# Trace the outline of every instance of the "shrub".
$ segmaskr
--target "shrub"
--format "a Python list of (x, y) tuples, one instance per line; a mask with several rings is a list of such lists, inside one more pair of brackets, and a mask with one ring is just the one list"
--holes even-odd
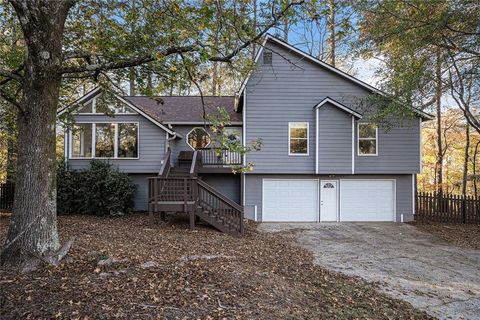
[(112, 165), (105, 161), (99, 160), (92, 160), (89, 169), (77, 171), (66, 168), (63, 164), (59, 165), (57, 176), (57, 212), (60, 214), (70, 214), (75, 213), (84, 214), (107, 215), (114, 215), (126, 213), (131, 211), (133, 207), (133, 199), (135, 191), (135, 186), (128, 175), (112, 168)]

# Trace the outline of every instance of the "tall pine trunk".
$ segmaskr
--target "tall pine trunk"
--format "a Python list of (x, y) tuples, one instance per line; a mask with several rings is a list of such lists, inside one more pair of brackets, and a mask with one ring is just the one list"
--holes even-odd
[(336, 46), (335, 24), (335, 11), (336, 7), (335, 4), (335, 0), (330, 0), (330, 4), (329, 7), (330, 11), (329, 24), (329, 37), (328, 41), (329, 47), (329, 63), (333, 66), (335, 66), (336, 54), (335, 56)]
[(444, 154), (443, 150), (442, 127), (441, 99), (442, 95), (442, 81), (440, 53), (437, 53), (436, 62), (435, 82), (436, 88), (435, 97), (436, 105), (437, 127), (437, 157), (436, 162), (435, 169), (437, 176), (436, 182), (437, 186), (437, 193), (443, 193), (443, 160)]
[(462, 195), (466, 196), (467, 192), (468, 174), (469, 155), (470, 143), (470, 127), (468, 123), (466, 123), (466, 133), (465, 131), (466, 137), (465, 143), (464, 158), (463, 174), (462, 189)]
[(61, 1), (34, 1), (28, 2), (13, 3), (16, 12), (22, 27), (27, 49), (27, 56), (25, 60), (25, 73), (22, 86), (23, 93), (20, 105), (23, 110), (18, 115), (18, 145), (16, 187), (12, 216), (4, 248), (0, 257), (1, 265), (22, 270), (35, 269), (42, 260), (53, 261), (58, 252), (60, 245), (57, 229), (56, 206), (56, 190), (55, 135), (56, 115), (61, 81), (62, 47), (63, 30), (66, 16), (71, 4)]

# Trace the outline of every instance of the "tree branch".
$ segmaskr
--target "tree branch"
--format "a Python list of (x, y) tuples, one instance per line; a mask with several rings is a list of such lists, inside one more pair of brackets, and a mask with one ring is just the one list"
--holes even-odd
[(278, 23), (280, 19), (284, 17), (284, 15), (288, 12), (291, 7), (303, 4), (304, 0), (296, 2), (290, 2), (280, 13), (276, 14), (272, 12), (273, 20), (262, 29), (257, 35), (246, 41), (241, 45), (236, 48), (228, 54), (224, 56), (220, 56), (212, 57), (209, 60), (213, 62), (217, 61), (218, 62), (229, 62), (242, 50), (246, 48), (253, 43), (256, 42), (263, 36), (273, 27)]
[(21, 112), (24, 113), (24, 110), (20, 103), (13, 97), (8, 94), (4, 91), (0, 89), (0, 98), (4, 99), (4, 100), (13, 105)]
[(22, 69), (18, 69), (11, 71), (6, 70), (4, 69), (0, 69), (0, 76), (2, 76), (9, 79), (16, 80), (20, 82), (24, 79), (23, 78), (20, 74), (17, 73)]
[[(67, 66), (62, 68), (61, 73), (64, 74), (74, 73), (89, 72), (95, 71), (96, 72), (119, 69), (138, 66), (146, 63), (151, 62), (157, 59), (156, 55), (150, 54), (152, 55), (147, 55), (130, 59), (125, 59), (120, 61), (101, 63), (89, 64), (82, 66)], [(168, 56), (174, 54), (184, 53), (194, 51), (199, 47), (191, 45), (192, 46), (172, 47), (168, 48), (161, 51), (159, 53), (160, 56)], [(87, 54), (83, 52), (82, 56), (84, 59)], [(95, 55), (90, 55), (91, 58)]]

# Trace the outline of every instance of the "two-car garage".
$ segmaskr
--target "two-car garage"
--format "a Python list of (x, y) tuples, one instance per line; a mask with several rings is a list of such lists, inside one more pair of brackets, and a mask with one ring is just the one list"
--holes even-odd
[(263, 179), (262, 196), (262, 221), (309, 221), (313, 222), (318, 221), (395, 221), (396, 179), (269, 179)]

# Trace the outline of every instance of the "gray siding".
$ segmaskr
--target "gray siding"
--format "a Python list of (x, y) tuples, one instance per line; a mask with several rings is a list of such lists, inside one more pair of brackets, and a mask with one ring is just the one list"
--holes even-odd
[(358, 131), (355, 127), (355, 172), (360, 174), (376, 172), (381, 173), (420, 173), (420, 150), (421, 146), (420, 139), (420, 123), (419, 119), (407, 119), (402, 122), (402, 127), (394, 127), (387, 131), (382, 128), (378, 128), (378, 156), (358, 156), (357, 144), (356, 142)]
[(241, 186), (240, 183), (240, 174), (200, 174), (200, 177), (208, 184), (215, 188), (219, 192), (234, 201), (240, 203)]
[(408, 221), (413, 220), (412, 175), (337, 175), (333, 177), (326, 175), (273, 175), (245, 174), (245, 202), (244, 206), (245, 210), (245, 218), (254, 219), (255, 215), (255, 205), (257, 212), (257, 220), (261, 222), (262, 216), (262, 181), (264, 178), (275, 179), (329, 179), (333, 180), (348, 179), (396, 179), (396, 221), (400, 222), (402, 213), (404, 221)]
[(131, 174), (130, 177), (132, 178), (133, 182), (136, 186), (136, 192), (134, 198), (134, 211), (148, 211), (148, 182), (147, 178), (156, 175), (154, 174)]
[[(365, 89), (354, 83), (339, 76), (276, 44), (267, 43), (267, 47), (273, 47), (274, 52), (272, 66), (262, 65), (261, 59), (247, 85), (245, 92), (246, 113), (244, 127), (247, 142), (262, 137), (264, 145), (261, 151), (248, 153), (247, 160), (255, 164), (255, 173), (296, 173), (308, 174), (315, 173), (315, 114), (313, 107), (327, 96), (364, 114), (367, 110), (360, 110), (359, 99), (370, 93)], [(419, 123), (417, 120), (411, 128), (397, 127), (387, 133), (379, 132), (379, 157), (357, 159), (359, 173), (417, 173), (419, 169)], [(309, 122), (310, 132), (310, 155), (301, 157), (288, 155), (288, 122), (296, 121)], [(344, 153), (336, 148), (333, 155), (321, 155), (325, 159), (333, 159), (337, 162), (343, 162), (339, 155)], [(334, 165), (331, 170), (343, 170), (346, 164), (342, 163), (338, 169)]]
[(318, 173), (322, 174), (348, 174), (352, 173), (352, 117), (349, 113), (329, 104), (327, 104), (318, 109), (319, 116), (318, 131)]
[[(139, 159), (109, 159), (108, 161), (120, 170), (129, 173), (156, 173), (160, 170), (165, 153), (165, 146), (166, 132), (142, 116), (140, 115), (118, 115), (114, 117), (110, 117), (102, 115), (77, 115), (75, 118), (76, 121), (87, 122), (113, 122), (130, 121), (139, 123)], [(91, 159), (70, 159), (69, 164), (72, 169), (83, 169), (88, 168)]]

